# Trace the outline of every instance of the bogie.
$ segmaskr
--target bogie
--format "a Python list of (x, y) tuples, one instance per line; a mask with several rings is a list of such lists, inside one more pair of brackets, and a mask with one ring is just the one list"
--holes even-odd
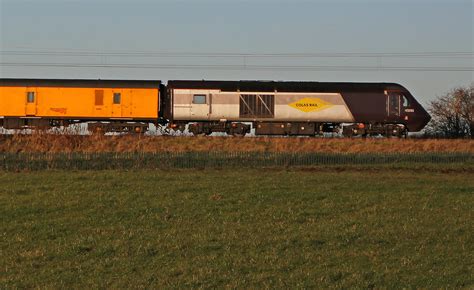
[[(239, 136), (244, 136), (248, 133), (250, 133), (251, 126), (247, 124), (242, 123), (224, 122), (196, 122), (189, 124), (188, 129), (189, 132), (195, 135), (209, 135), (215, 132), (226, 133), (230, 135)], [(178, 128), (183, 128), (182, 126), (178, 126)]]
[(374, 136), (397, 137), (406, 137), (408, 132), (405, 126), (401, 124), (385, 124), (381, 123), (371, 124), (357, 123), (355, 124), (351, 124), (343, 126), (342, 135), (346, 137), (354, 137), (358, 136), (363, 137)]

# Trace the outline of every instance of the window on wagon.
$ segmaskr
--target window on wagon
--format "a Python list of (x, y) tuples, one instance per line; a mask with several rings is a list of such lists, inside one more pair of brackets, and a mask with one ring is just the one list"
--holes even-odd
[(121, 102), (121, 93), (114, 93), (113, 98), (113, 103), (116, 104), (120, 104)]
[(35, 101), (35, 93), (33, 92), (27, 92), (27, 102), (30, 103), (34, 103)]

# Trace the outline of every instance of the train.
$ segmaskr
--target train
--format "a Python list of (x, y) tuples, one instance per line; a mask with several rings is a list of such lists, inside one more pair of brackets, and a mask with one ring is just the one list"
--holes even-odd
[(339, 133), (347, 137), (380, 135), (390, 137), (401, 137), (422, 130), (430, 120), (430, 115), (405, 87), (396, 83), (305, 82), (285, 81), (219, 81), (197, 80), (170, 80), (165, 84), (159, 80), (91, 80), (69, 79), (23, 79), (1, 78), (0, 83), (0, 127), (7, 129), (47, 129), (85, 123), (91, 132), (146, 133), (152, 124), (169, 132), (189, 132), (195, 135), (209, 135), (217, 131), (236, 136), (244, 136), (254, 130), (255, 135), (316, 136), (328, 133)]

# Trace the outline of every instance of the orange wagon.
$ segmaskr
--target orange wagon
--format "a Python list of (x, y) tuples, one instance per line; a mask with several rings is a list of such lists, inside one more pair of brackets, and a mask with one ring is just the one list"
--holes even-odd
[(147, 130), (149, 123), (157, 123), (160, 116), (160, 97), (161, 81), (131, 81), (109, 80), (65, 80), (1, 79), (0, 85), (0, 121), (5, 129), (18, 129), (30, 127), (39, 127), (66, 126), (74, 123), (89, 122), (89, 129), (109, 131), (128, 131), (143, 132)]

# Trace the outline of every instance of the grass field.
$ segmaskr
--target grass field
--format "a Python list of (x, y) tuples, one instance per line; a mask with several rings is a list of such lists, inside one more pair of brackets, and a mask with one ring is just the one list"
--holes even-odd
[(392, 170), (350, 171), (337, 172), (330, 170), (278, 170), (256, 171), (179, 170), (174, 172), (156, 171), (100, 171), (0, 173), (0, 209), (2, 214), (0, 288), (165, 288), (188, 287), (220, 288), (225, 287), (248, 288), (264, 287), (369, 288), (453, 288), (474, 286), (474, 238), (473, 234), (474, 178), (472, 171), (443, 173), (439, 171), (425, 172)]
[(137, 136), (133, 135), (111, 136), (94, 135), (88, 136), (35, 134), (31, 135), (0, 136), (0, 152), (106, 152), (209, 152), (304, 152), (347, 153), (402, 153), (425, 152), (467, 152), (474, 153), (474, 140), (468, 139), (439, 140), (433, 139), (389, 139), (385, 138), (379, 139), (370, 138), (366, 139), (332, 138), (286, 138), (252, 137), (239, 138), (229, 137), (181, 137), (159, 136)]

